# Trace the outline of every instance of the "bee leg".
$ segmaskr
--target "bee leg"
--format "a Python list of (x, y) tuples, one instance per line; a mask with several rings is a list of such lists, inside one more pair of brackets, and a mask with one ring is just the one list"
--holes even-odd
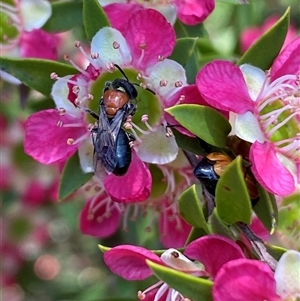
[(93, 110), (88, 109), (84, 109), (84, 111), (88, 113), (94, 118), (97, 120), (99, 120), (99, 115), (92, 111)]

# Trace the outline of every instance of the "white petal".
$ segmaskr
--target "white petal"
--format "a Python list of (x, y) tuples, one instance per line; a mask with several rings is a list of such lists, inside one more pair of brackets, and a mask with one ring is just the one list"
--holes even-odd
[(267, 77), (265, 73), (260, 69), (256, 67), (252, 66), (248, 64), (245, 64), (240, 66), (240, 68), (242, 72), (248, 88), (249, 94), (252, 100), (255, 102), (263, 86), (263, 84)]
[(80, 145), (78, 149), (78, 153), (81, 167), (84, 173), (94, 172), (93, 159), (93, 146), (90, 136), (89, 138), (85, 139)]
[(187, 271), (199, 271), (200, 269), (195, 263), (190, 260), (177, 250), (172, 248), (167, 250), (161, 255), (161, 260), (170, 267), (171, 267), (178, 270)]
[(98, 0), (99, 4), (102, 6), (103, 6), (114, 3), (125, 3), (128, 1), (126, 0), (113, 0), (115, 1), (109, 0)]
[[(93, 38), (91, 42), (91, 53), (99, 53), (99, 58), (95, 60), (100, 67), (107, 68), (107, 64), (112, 63), (112, 62), (119, 65), (127, 65), (131, 63), (132, 57), (129, 48), (125, 39), (121, 33), (117, 30), (113, 28), (107, 27), (103, 27), (105, 28), (100, 29)], [(116, 50), (113, 45), (116, 41), (119, 45), (119, 46)]]
[[(146, 70), (146, 74), (149, 74), (148, 78), (146, 78), (146, 83), (161, 96), (169, 97), (178, 91), (179, 88), (174, 85), (179, 82), (182, 84), (181, 88), (187, 84), (186, 75), (184, 68), (178, 63), (172, 60), (166, 59), (161, 61), (150, 67)], [(162, 79), (167, 81), (166, 86), (161, 86)]]
[(278, 263), (276, 268), (274, 277), (276, 282), (276, 290), (279, 295), (285, 300), (285, 298), (294, 296), (300, 297), (300, 253), (294, 250), (288, 250), (283, 254)]
[(77, 108), (68, 100), (69, 88), (67, 84), (67, 79), (69, 79), (73, 76), (69, 75), (71, 76), (66, 76), (62, 79), (58, 79), (54, 84), (52, 88), (51, 95), (58, 109), (63, 108), (71, 115), (76, 117), (77, 115), (78, 117), (81, 115), (82, 111), (81, 111)]
[(235, 134), (240, 138), (244, 140), (252, 143), (256, 141), (262, 143), (265, 141), (264, 136), (257, 119), (251, 112), (246, 112), (246, 113), (239, 115), (236, 116), (235, 125)]
[(24, 29), (26, 31), (30, 31), (34, 29), (38, 29), (42, 27), (50, 17), (52, 13), (52, 8), (50, 2), (45, 0), (21, 0), (20, 3), (20, 12), (22, 17)]
[[(174, 25), (175, 22), (177, 18), (177, 14), (175, 6), (172, 4), (157, 4), (155, 5), (152, 4), (148, 5), (148, 8), (153, 8), (159, 11), (167, 20), (167, 21), (173, 25)], [(145, 3), (147, 3), (146, 1)]]
[(178, 147), (174, 136), (166, 137), (166, 132), (164, 126), (159, 126), (157, 131), (145, 136), (142, 143), (138, 147), (136, 151), (138, 155), (141, 160), (148, 163), (159, 164), (164, 164), (174, 161), (178, 153)]

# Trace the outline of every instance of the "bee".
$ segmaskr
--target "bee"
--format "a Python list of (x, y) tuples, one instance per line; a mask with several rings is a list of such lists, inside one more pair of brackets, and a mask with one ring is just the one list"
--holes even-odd
[[(199, 163), (195, 166), (194, 170), (194, 174), (212, 196), (215, 196), (215, 192), (218, 181), (223, 172), (232, 160), (228, 155), (221, 153), (217, 152), (213, 152), (202, 158)], [(245, 180), (252, 203), (253, 207), (256, 204), (259, 198), (259, 193), (256, 185), (256, 181), (251, 172), (244, 167), (244, 174)]]
[[(137, 89), (134, 87), (140, 85), (136, 83), (131, 83), (125, 73), (116, 63), (115, 66), (126, 79), (118, 78), (112, 81), (106, 82), (103, 92), (103, 95), (99, 102), (99, 116), (95, 113), (89, 110), (87, 110), (94, 118), (98, 120), (97, 124), (98, 125), (91, 130), (92, 136), (92, 140), (94, 147), (94, 166), (95, 174), (101, 176), (103, 167), (107, 175), (112, 173), (118, 176), (126, 174), (131, 162), (132, 157), (131, 146), (134, 140), (134, 136), (126, 132), (122, 127), (123, 122), (130, 116), (135, 114), (137, 107), (136, 103), (134, 102), (138, 95)], [(145, 88), (152, 93), (155, 94), (151, 89)]]

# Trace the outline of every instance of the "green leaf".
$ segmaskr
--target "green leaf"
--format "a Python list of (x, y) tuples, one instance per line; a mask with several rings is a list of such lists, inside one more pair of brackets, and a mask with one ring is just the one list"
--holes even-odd
[(197, 25), (191, 26), (183, 24), (178, 18), (175, 24), (174, 23), (174, 28), (176, 33), (177, 39), (186, 37), (193, 38), (191, 37), (197, 38), (205, 36), (207, 36), (207, 33), (202, 23)]
[(288, 250), (282, 247), (277, 246), (269, 244), (266, 244), (266, 247), (269, 254), (277, 260), (279, 260), (282, 255)]
[(259, 195), (259, 199), (257, 203), (253, 208), (254, 211), (258, 217), (269, 231), (273, 231), (276, 226), (278, 219), (278, 210), (276, 200), (273, 194), (269, 193), (264, 189), (260, 186), (258, 186)]
[(199, 228), (193, 227), (189, 234), (189, 235), (185, 243), (185, 247), (186, 246), (193, 241), (200, 237), (205, 236), (208, 234), (207, 232), (202, 229), (204, 228)]
[(203, 212), (200, 200), (198, 197), (198, 193), (196, 187), (196, 185), (194, 184), (182, 193), (179, 199), (179, 210), (182, 217), (183, 217), (186, 222), (195, 227), (204, 229), (206, 233), (209, 233), (209, 231)]
[(33, 59), (19, 59), (0, 57), (0, 69), (14, 76), (24, 83), (27, 86), (40, 92), (46, 96), (50, 96), (51, 91), (54, 81), (50, 77), (50, 73), (55, 72), (60, 76), (65, 76), (71, 74), (76, 74), (77, 70), (72, 66), (57, 62), (49, 60)]
[(177, 39), (175, 47), (172, 54), (169, 58), (170, 59), (174, 60), (183, 66), (185, 66), (185, 65), (191, 56), (194, 51), (196, 45), (197, 39), (198, 38), (194, 38), (186, 37), (187, 38), (183, 38)]
[(210, 222), (212, 233), (221, 235), (233, 239), (231, 240), (235, 240), (236, 239), (230, 228), (229, 229), (228, 225), (223, 222), (220, 218), (217, 213), (217, 209), (216, 211), (215, 209), (210, 217)]
[(110, 250), (112, 248), (108, 247), (98, 244), (98, 246), (102, 253), (103, 252), (104, 253)]
[(65, 166), (62, 173), (60, 182), (59, 191), (59, 200), (64, 200), (89, 180), (90, 180), (93, 175), (93, 173), (83, 173), (80, 164), (78, 154), (79, 153), (75, 153), (68, 161)]
[(151, 269), (158, 278), (162, 280), (170, 286), (180, 293), (185, 297), (190, 299), (194, 301), (213, 301), (212, 296), (212, 290), (213, 282), (209, 280), (193, 276), (152, 262), (148, 260), (145, 261)]
[(215, 110), (209, 107), (200, 105), (190, 104), (183, 104), (174, 106), (164, 110), (171, 115), (184, 127), (189, 130), (189, 131), (209, 144), (216, 146), (221, 148), (226, 146), (226, 139), (228, 135), (231, 130), (231, 126), (224, 116)]
[(86, 34), (88, 40), (91, 41), (94, 36), (101, 28), (105, 27), (110, 26), (110, 23), (103, 9), (97, 0), (83, 0), (83, 21)]
[(250, 225), (251, 219), (252, 211), (250, 198), (246, 184), (244, 178), (244, 173), (242, 169), (242, 160), (241, 156), (238, 156), (229, 164), (223, 172), (217, 184), (216, 191), (216, 206), (218, 215), (220, 219), (229, 224), (233, 224), (237, 222), (243, 222)]
[(52, 4), (52, 12), (51, 16), (43, 27), (43, 29), (49, 32), (61, 32), (65, 31), (70, 30), (81, 25), (82, 25), (82, 8), (83, 6), (82, 1), (58, 1), (53, 3)]
[(251, 46), (241, 58), (236, 65), (246, 64), (245, 63), (253, 65), (263, 70), (267, 70), (271, 67), (274, 60), (279, 53), (285, 40), (289, 25), (290, 9), (288, 8), (281, 18), (266, 32)]

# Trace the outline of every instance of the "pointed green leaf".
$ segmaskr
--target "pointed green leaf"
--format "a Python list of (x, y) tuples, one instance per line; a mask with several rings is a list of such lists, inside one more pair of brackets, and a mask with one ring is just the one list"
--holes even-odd
[(148, 265), (157, 277), (166, 283), (180, 293), (185, 297), (190, 299), (194, 301), (213, 301), (212, 296), (212, 290), (213, 282), (209, 280), (193, 276), (152, 262), (146, 259)]
[(46, 96), (49, 96), (54, 82), (50, 77), (51, 72), (56, 72), (60, 76), (65, 76), (71, 74), (76, 74), (77, 70), (72, 66), (57, 62), (48, 60), (32, 59), (19, 59), (0, 57), (0, 69), (14, 76), (24, 83), (27, 86), (40, 92)]
[(170, 59), (174, 60), (183, 66), (185, 66), (186, 63), (189, 59), (194, 51), (196, 45), (197, 39), (198, 38), (194, 38), (186, 37), (187, 38), (183, 38), (177, 39), (175, 47), (172, 54), (169, 58)]
[(206, 233), (209, 233), (209, 231), (203, 212), (200, 200), (198, 197), (198, 193), (196, 187), (196, 185), (194, 184), (182, 193), (179, 199), (179, 207), (180, 215), (184, 218), (186, 222), (195, 227), (201, 228), (205, 230)]
[(235, 237), (228, 225), (223, 222), (220, 218), (217, 213), (217, 209), (216, 211), (215, 209), (210, 217), (210, 222), (212, 233), (221, 235), (233, 239), (231, 240), (235, 240)]
[(175, 118), (181, 125), (187, 129), (192, 133), (206, 142), (210, 144), (221, 148), (226, 146), (226, 139), (231, 129), (230, 123), (226, 119), (222, 114), (211, 108), (206, 106), (191, 104), (186, 104), (182, 105), (177, 105), (172, 107), (164, 110)]
[(95, 34), (102, 28), (108, 26), (110, 26), (110, 23), (102, 7), (100, 6), (99, 1), (95, 0), (83, 0), (83, 21), (86, 34), (88, 40), (91, 41)]
[(82, 8), (83, 6), (82, 1), (58, 1), (53, 3), (52, 4), (52, 12), (51, 16), (43, 27), (43, 29), (49, 32), (61, 32), (69, 30), (82, 25)]
[(250, 198), (246, 184), (244, 178), (244, 173), (242, 169), (242, 160), (241, 156), (238, 156), (228, 165), (222, 174), (217, 184), (216, 191), (216, 206), (218, 215), (220, 219), (229, 224), (233, 224), (237, 222), (243, 222), (250, 225), (251, 219), (252, 211)]
[[(269, 244), (266, 244), (266, 246), (268, 253), (272, 256), (277, 260), (279, 260), (282, 255), (288, 250), (282, 247)], [(298, 249), (299, 251), (299, 248)]]
[(62, 173), (60, 182), (59, 191), (59, 200), (64, 200), (89, 180), (93, 177), (93, 173), (83, 173), (82, 169), (81, 169), (79, 160), (78, 153), (75, 153), (68, 161), (65, 166)]
[(278, 210), (276, 200), (273, 194), (269, 193), (264, 189), (260, 186), (258, 187), (259, 193), (259, 200), (257, 203), (253, 208), (254, 211), (258, 217), (269, 231), (273, 231), (276, 226), (278, 219)]
[(174, 25), (175, 32), (178, 39), (181, 38), (189, 37), (192, 38), (192, 37), (197, 38), (205, 36), (207, 36), (207, 33), (202, 23), (197, 25), (191, 26), (183, 24), (179, 19), (177, 19), (175, 24)]
[(239, 65), (247, 63), (255, 66), (263, 70), (267, 70), (271, 67), (274, 60), (279, 53), (285, 40), (286, 35), (288, 30), (290, 14), (290, 9), (288, 8), (281, 18), (266, 32), (250, 47), (237, 63)]
[(112, 248), (108, 247), (98, 244), (98, 246), (102, 253), (103, 252), (104, 253), (110, 250)]
[[(185, 243), (185, 247), (186, 246), (193, 241), (199, 238), (199, 237), (206, 236), (208, 233), (207, 232), (202, 229), (204, 228), (199, 228), (193, 227), (189, 234), (189, 235)], [(178, 250), (180, 251), (179, 248)]]

